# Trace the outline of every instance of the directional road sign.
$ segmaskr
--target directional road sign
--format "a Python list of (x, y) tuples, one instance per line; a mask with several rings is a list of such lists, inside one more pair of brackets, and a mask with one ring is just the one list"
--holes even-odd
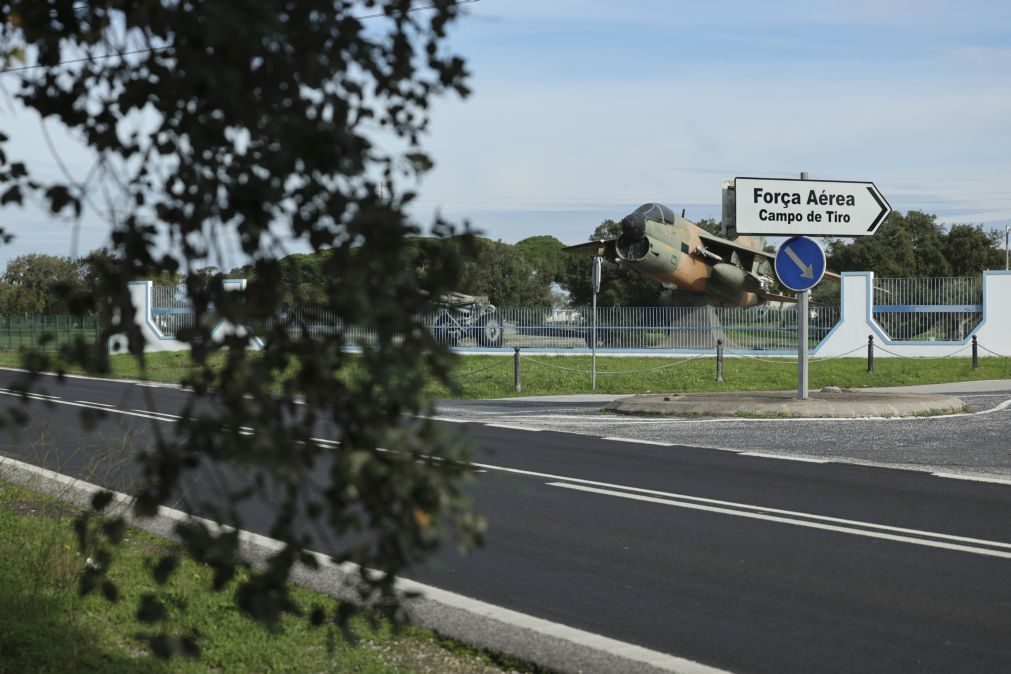
[(891, 206), (871, 182), (800, 180), (738, 177), (735, 181), (735, 199), (736, 231), (741, 234), (831, 236), (855, 237), (873, 234), (891, 211)]
[(782, 285), (789, 289), (799, 292), (810, 289), (820, 282), (825, 272), (826, 266), (825, 252), (816, 240), (806, 237), (792, 237), (781, 244), (777, 252), (774, 262), (775, 271)]

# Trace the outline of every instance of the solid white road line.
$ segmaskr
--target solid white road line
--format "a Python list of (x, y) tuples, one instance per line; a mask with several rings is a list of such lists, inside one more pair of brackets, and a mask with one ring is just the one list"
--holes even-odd
[[(861, 526), (884, 530), (908, 532), (924, 538), (877, 531), (784, 517), (746, 510), (712, 506), (699, 503), (598, 488), (560, 482), (550, 482), (549, 486), (623, 498), (632, 500), (753, 519), (887, 540), (1006, 559), (1011, 559), (1011, 544), (1001, 542), (967, 538), (860, 522), (852, 522)], [(1007, 548), (1007, 551), (947, 542), (931, 538), (967, 541), (999, 548)], [(805, 518), (842, 522), (846, 520), (796, 513)], [(786, 512), (770, 509), (769, 512)], [(755, 506), (743, 506), (752, 510)]]

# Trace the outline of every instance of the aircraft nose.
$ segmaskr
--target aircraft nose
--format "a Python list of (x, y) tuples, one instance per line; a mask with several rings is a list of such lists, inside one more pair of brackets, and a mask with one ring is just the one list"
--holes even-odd
[(631, 243), (642, 240), (645, 234), (645, 217), (639, 213), (633, 213), (624, 217), (621, 222), (622, 233), (622, 237), (626, 242)]

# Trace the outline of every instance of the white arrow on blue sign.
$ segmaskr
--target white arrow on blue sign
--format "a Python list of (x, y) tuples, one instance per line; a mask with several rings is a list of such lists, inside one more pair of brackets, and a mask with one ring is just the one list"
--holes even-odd
[(783, 242), (778, 249), (774, 262), (774, 266), (777, 276), (784, 287), (797, 292), (808, 290), (818, 284), (823, 278), (826, 268), (826, 259), (824, 251), (821, 246), (816, 240), (806, 237), (792, 237)]

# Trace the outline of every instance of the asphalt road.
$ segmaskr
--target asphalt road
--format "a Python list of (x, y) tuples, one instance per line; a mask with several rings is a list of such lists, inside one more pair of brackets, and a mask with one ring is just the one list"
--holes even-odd
[[(965, 398), (979, 413), (944, 419), (810, 421), (616, 419), (599, 413), (600, 401), (494, 401), (442, 404), (439, 415), (474, 440), (479, 472), (471, 486), (477, 508), (490, 522), (488, 546), (464, 559), (449, 548), (409, 576), (422, 582), (551, 621), (735, 672), (951, 672), (1005, 672), (1011, 670), (1011, 450), (1011, 392), (996, 390)], [(189, 394), (175, 389), (69, 378), (64, 385), (44, 383), (44, 393), (59, 399), (32, 401), (30, 426), (3, 440), (0, 453), (64, 472), (124, 486), (131, 479), (131, 451), (148, 443), (153, 432), (171, 432), (172, 415)], [(79, 431), (80, 410), (106, 408), (107, 416), (90, 435)], [(191, 490), (212, 493), (220, 476), (203, 475), (191, 481)], [(15, 375), (0, 371), (0, 394)]]

